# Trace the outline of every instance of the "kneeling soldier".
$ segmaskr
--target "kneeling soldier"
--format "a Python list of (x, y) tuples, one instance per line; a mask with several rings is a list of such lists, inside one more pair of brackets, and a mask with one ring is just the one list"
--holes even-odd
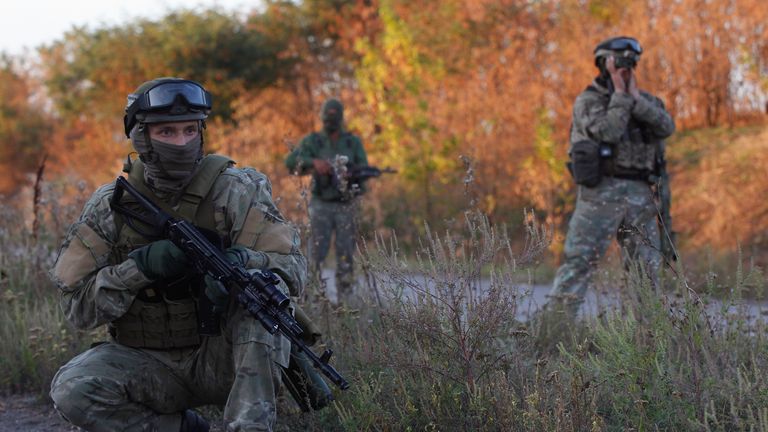
[[(70, 227), (51, 275), (61, 292), (61, 305), (68, 319), (80, 329), (91, 329), (107, 324), (111, 341), (96, 345), (64, 365), (54, 377), (50, 393), (57, 410), (71, 423), (89, 431), (208, 431), (208, 423), (191, 408), (207, 404), (224, 405), (224, 423), (227, 431), (271, 430), (276, 420), (275, 394), (280, 378), (280, 366), (287, 367), (290, 345), (283, 336), (271, 334), (238, 304), (195, 273), (184, 253), (170, 241), (159, 237), (156, 228), (114, 210), (110, 204), (115, 182), (99, 187), (87, 203), (79, 219)], [(211, 96), (199, 83), (175, 78), (161, 78), (144, 83), (128, 97), (124, 129), (140, 158), (125, 164), (129, 182), (172, 216), (192, 222), (221, 246), (229, 259), (248, 269), (270, 270), (280, 277), (279, 287), (288, 294), (299, 295), (305, 282), (306, 262), (300, 251), (298, 232), (286, 223), (271, 198), (271, 185), (266, 176), (251, 168), (234, 169), (234, 162), (225, 156), (203, 155), (203, 130), (211, 105)], [(198, 327), (201, 299), (212, 301), (222, 316), (217, 332), (202, 335)]]

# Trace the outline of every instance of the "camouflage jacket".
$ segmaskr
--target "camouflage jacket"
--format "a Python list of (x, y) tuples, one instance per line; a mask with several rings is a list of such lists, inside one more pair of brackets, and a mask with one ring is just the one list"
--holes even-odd
[(312, 191), (313, 195), (325, 201), (336, 201), (341, 200), (343, 196), (331, 175), (319, 175), (312, 170), (314, 159), (324, 159), (333, 164), (337, 155), (347, 156), (348, 160), (347, 165), (352, 166), (368, 165), (367, 156), (360, 139), (356, 136), (347, 132), (342, 132), (340, 138), (336, 141), (332, 141), (325, 132), (313, 132), (302, 139), (298, 147), (287, 156), (285, 163), (289, 170), (300, 175), (313, 173), (313, 180)]
[[(674, 133), (675, 123), (660, 99), (646, 92), (641, 92), (641, 97), (637, 99), (627, 93), (612, 93), (596, 81), (578, 96), (573, 106), (573, 121), (569, 142), (574, 143), (585, 140), (590, 140), (610, 144), (617, 148), (632, 149), (637, 143), (627, 142), (633, 139), (627, 130), (635, 124), (642, 132), (642, 141), (652, 150), (646, 154), (648, 158), (664, 157), (664, 139)], [(642, 154), (633, 157), (644, 158)]]
[[(121, 259), (116, 244), (119, 235), (115, 215), (108, 204), (114, 189), (114, 181), (97, 189), (86, 204), (80, 217), (69, 229), (51, 274), (61, 293), (61, 306), (68, 319), (79, 328), (89, 329), (114, 321), (127, 312), (140, 290), (152, 282), (139, 271), (133, 259)], [(281, 276), (283, 288), (294, 296), (300, 294), (304, 287), (306, 275), (306, 261), (300, 250), (300, 240), (297, 230), (285, 221), (272, 200), (271, 184), (265, 175), (251, 168), (238, 169), (231, 167), (225, 169), (216, 179), (208, 199), (212, 200), (217, 233), (223, 238), (230, 239), (233, 244), (240, 244), (250, 249), (249, 268), (269, 268)]]

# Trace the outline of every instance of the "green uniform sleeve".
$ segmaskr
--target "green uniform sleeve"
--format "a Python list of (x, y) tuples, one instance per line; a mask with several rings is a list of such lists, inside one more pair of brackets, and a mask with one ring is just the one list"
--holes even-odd
[(87, 203), (80, 217), (69, 229), (50, 275), (60, 290), (60, 303), (65, 316), (77, 327), (83, 329), (95, 328), (118, 318), (127, 312), (140, 289), (151, 283), (137, 268), (134, 261), (130, 259), (115, 265), (110, 265), (113, 245), (117, 239), (116, 227), (109, 202), (113, 189), (113, 184), (98, 189)]
[(313, 161), (316, 157), (316, 150), (312, 144), (312, 134), (309, 134), (302, 139), (297, 147), (290, 152), (286, 158), (285, 163), (286, 166), (291, 173), (296, 173), (300, 175), (305, 175), (310, 173), (313, 165)]
[(232, 240), (233, 244), (238, 244), (248, 248), (250, 257), (247, 268), (268, 269), (279, 275), (285, 284), (286, 291), (293, 295), (300, 295), (306, 283), (307, 262), (300, 250), (301, 244), (298, 230), (284, 219), (272, 200), (271, 184), (265, 175), (251, 168), (236, 169), (230, 168), (220, 175), (213, 187), (212, 195), (215, 211), (214, 215), (218, 231)]
[(367, 155), (362, 144), (361, 140), (355, 135), (355, 141), (353, 161), (354, 165), (363, 166), (367, 166), (368, 164)]

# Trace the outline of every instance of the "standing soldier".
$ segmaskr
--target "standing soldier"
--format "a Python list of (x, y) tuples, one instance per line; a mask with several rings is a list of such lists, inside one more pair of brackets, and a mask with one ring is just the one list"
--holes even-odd
[(353, 257), (356, 240), (356, 229), (359, 206), (357, 197), (364, 192), (364, 185), (360, 183), (349, 183), (345, 177), (346, 171), (354, 167), (368, 166), (367, 157), (360, 138), (343, 129), (343, 105), (338, 99), (328, 99), (323, 103), (320, 114), (323, 125), (322, 132), (313, 132), (303, 138), (298, 147), (287, 156), (285, 163), (290, 171), (299, 175), (312, 174), (312, 197), (309, 207), (311, 237), (309, 247), (313, 270), (318, 276), (322, 269), (322, 264), (328, 253), (332, 234), (335, 230), (335, 246), (337, 262), (335, 281), (339, 300), (348, 299), (353, 293), (354, 278), (353, 269)]
[[(130, 200), (123, 206), (110, 202), (116, 185), (114, 181), (99, 188), (88, 201), (79, 219), (70, 228), (51, 275), (60, 289), (62, 307), (67, 318), (78, 328), (91, 329), (107, 324), (111, 341), (96, 345), (65, 364), (54, 377), (50, 393), (57, 410), (71, 423), (89, 431), (208, 431), (208, 422), (190, 408), (210, 404), (223, 405), (226, 431), (272, 430), (276, 417), (275, 394), (280, 378), (278, 365), (288, 367), (289, 342), (283, 336), (271, 334), (227, 292), (220, 283), (197, 275), (182, 250), (169, 240), (161, 239), (157, 229), (134, 217), (143, 209)], [(211, 95), (197, 82), (173, 78), (161, 78), (146, 82), (128, 97), (124, 129), (140, 159), (126, 162), (129, 183), (172, 216), (192, 222), (224, 248), (228, 259), (252, 271), (270, 269), (280, 277), (279, 289), (298, 296), (305, 282), (306, 262), (300, 251), (298, 232), (285, 222), (272, 200), (268, 177), (251, 168), (236, 169), (231, 159), (216, 155), (203, 156), (203, 130), (211, 105)], [(221, 326), (209, 334), (199, 329), (200, 300), (207, 297), (222, 314)]]
[(657, 284), (662, 258), (660, 251), (660, 231), (657, 222), (658, 211), (653, 190), (661, 178), (666, 175), (664, 164), (665, 139), (673, 133), (675, 128), (673, 120), (660, 99), (638, 88), (635, 66), (643, 51), (635, 38), (616, 36), (601, 43), (594, 50), (595, 63), (601, 74), (577, 98), (574, 105), (570, 142), (571, 170), (578, 185), (578, 196), (575, 210), (570, 222), (564, 249), (564, 262), (557, 271), (551, 293), (554, 301), (563, 302), (567, 311), (575, 315), (583, 301), (593, 269), (615, 235), (622, 249), (622, 257), (627, 268), (633, 263), (642, 266), (653, 282)]

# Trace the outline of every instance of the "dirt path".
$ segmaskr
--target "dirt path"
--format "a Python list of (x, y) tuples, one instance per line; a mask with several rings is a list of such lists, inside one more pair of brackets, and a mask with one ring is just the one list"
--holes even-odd
[(67, 432), (76, 431), (79, 429), (69, 425), (63, 420), (59, 416), (55, 411), (49, 401), (41, 400), (37, 396), (27, 395), (15, 395), (0, 398), (0, 432)]
[[(50, 401), (41, 399), (37, 396), (31, 395), (15, 395), (6, 397), (0, 397), (0, 432), (73, 432), (82, 430), (70, 425), (56, 413)], [(221, 432), (222, 430), (219, 425), (213, 424), (210, 432)]]

